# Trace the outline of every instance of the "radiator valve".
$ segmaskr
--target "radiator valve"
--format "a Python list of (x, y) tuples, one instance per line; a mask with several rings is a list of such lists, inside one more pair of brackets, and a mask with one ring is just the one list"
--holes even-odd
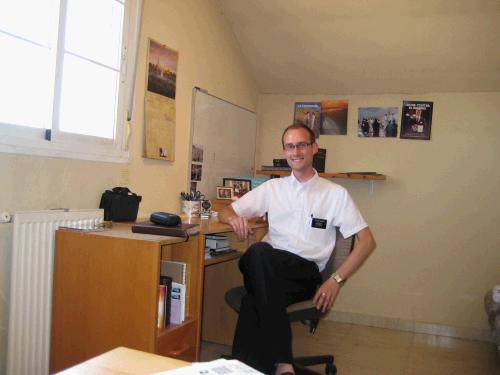
[(10, 213), (5, 211), (0, 213), (0, 223), (9, 223), (11, 221), (11, 217)]

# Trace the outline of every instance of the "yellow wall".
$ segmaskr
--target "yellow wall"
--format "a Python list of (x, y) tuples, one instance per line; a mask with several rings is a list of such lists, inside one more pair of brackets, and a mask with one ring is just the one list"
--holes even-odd
[[(188, 152), (190, 133), (192, 88), (197, 85), (217, 96), (252, 110), (256, 111), (257, 95), (256, 86), (244, 63), (230, 28), (219, 12), (214, 1), (178, 0), (174, 1), (158, 0), (145, 0), (136, 85), (135, 113), (133, 118), (130, 158), (129, 164), (117, 164), (0, 154), (0, 180), (3, 184), (0, 196), (0, 209), (12, 212), (20, 210), (43, 209), (60, 207), (79, 208), (92, 208), (98, 206), (101, 193), (107, 188), (122, 185), (124, 175), (130, 175), (130, 189), (144, 196), (140, 207), (140, 215), (144, 216), (155, 210), (179, 212), (179, 193), (187, 187)], [(147, 44), (148, 37), (179, 51), (177, 91), (176, 96), (176, 162), (153, 161), (142, 158), (143, 126), (143, 101), (145, 88)], [(8, 299), (10, 284), (10, 270), (11, 224), (0, 224), (0, 374), (5, 366), (6, 344), (8, 320)]]
[[(348, 188), (369, 223), (379, 246), (362, 269), (345, 286), (333, 310), (371, 316), (445, 325), (471, 331), (487, 329), (487, 321), (483, 306), (483, 297), (487, 290), (500, 282), (500, 250), (499, 246), (500, 206), (498, 191), (500, 184), (500, 125), (500, 93), (469, 93), (457, 94), (438, 93), (414, 96), (398, 95), (346, 95), (341, 97), (319, 96), (263, 95), (259, 97), (258, 113), (257, 166), (268, 164), (281, 155), (280, 137), (282, 130), (292, 121), (294, 101), (315, 101), (328, 98), (349, 99), (348, 136), (320, 136), (319, 145), (327, 150), (326, 172), (356, 171), (376, 171), (387, 175), (387, 180), (374, 182), (372, 193), (369, 182), (338, 180), (334, 181)], [(431, 141), (392, 139), (357, 138), (357, 107), (397, 106), (401, 112), (402, 99), (434, 101), (434, 108)]]
[[(372, 193), (368, 182), (338, 181), (349, 189), (369, 222), (378, 242), (377, 250), (360, 272), (347, 283), (335, 307), (339, 311), (478, 329), (487, 327), (481, 300), (487, 289), (499, 282), (500, 256), (498, 235), (500, 200), (495, 196), (500, 182), (499, 154), (500, 138), (500, 93), (436, 94), (413, 96), (398, 95), (346, 96), (350, 104), (348, 136), (321, 136), (320, 145), (328, 149), (327, 171), (375, 170), (388, 175), (387, 181), (374, 183)], [(155, 210), (179, 211), (178, 193), (186, 188), (192, 87), (199, 86), (217, 96), (258, 112), (258, 135), (256, 165), (269, 164), (272, 158), (280, 156), (280, 139), (282, 128), (291, 123), (294, 101), (311, 101), (330, 97), (261, 95), (257, 103), (257, 88), (243, 61), (232, 33), (213, 0), (145, 0), (136, 85), (136, 109), (132, 123), (131, 156), (129, 164), (116, 164), (0, 154), (0, 210), (11, 211), (61, 207), (92, 208), (98, 205), (102, 190), (123, 184), (122, 175), (130, 175), (130, 188), (144, 197), (139, 210), (142, 217)], [(179, 51), (177, 94), (176, 160), (172, 163), (142, 159), (143, 119), (143, 103), (146, 69), (146, 50), (148, 36)], [(357, 108), (361, 106), (400, 106), (403, 99), (433, 100), (435, 105), (431, 142), (394, 139), (357, 139), (356, 134)], [(0, 224), (0, 374), (5, 364), (10, 268), (11, 224)]]

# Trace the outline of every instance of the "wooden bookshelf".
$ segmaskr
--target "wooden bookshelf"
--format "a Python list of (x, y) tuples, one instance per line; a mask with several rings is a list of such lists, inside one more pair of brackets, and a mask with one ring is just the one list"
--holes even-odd
[[(319, 176), (326, 178), (352, 179), (355, 180), (385, 180), (386, 176), (382, 174), (376, 173), (361, 173), (356, 172), (342, 173), (319, 173)], [(264, 175), (279, 176), (289, 176), (291, 172), (286, 170), (257, 170), (256, 174)]]
[[(81, 232), (74, 230), (57, 230), (54, 268), (50, 373), (57, 372), (119, 346), (123, 346), (189, 361), (199, 360), (204, 259), (198, 245), (198, 235), (191, 236), (188, 242), (181, 238), (132, 233), (129, 224), (115, 224), (113, 228), (100, 232)], [(180, 325), (171, 324), (163, 329), (157, 329), (158, 291), (161, 259), (170, 259), (188, 263), (186, 299), (186, 320)]]

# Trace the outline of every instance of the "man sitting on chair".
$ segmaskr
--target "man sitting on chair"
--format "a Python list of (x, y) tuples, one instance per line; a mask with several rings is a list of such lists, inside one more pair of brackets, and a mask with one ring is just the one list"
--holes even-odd
[[(325, 312), (331, 308), (343, 282), (357, 270), (375, 248), (375, 241), (369, 228), (346, 189), (318, 175), (312, 166), (313, 156), (318, 150), (314, 133), (307, 127), (301, 124), (293, 124), (285, 129), (282, 136), (283, 153), (292, 171), (289, 177), (272, 179), (262, 184), (225, 208), (219, 215), (219, 220), (230, 225), (240, 239), (246, 239), (251, 232), (247, 219), (268, 214), (269, 230), (262, 242), (254, 243), (239, 260), (239, 267), (243, 275), (246, 294), (242, 301), (232, 349), (232, 356), (265, 373), (294, 374), (291, 337), (291, 329), (286, 310), (288, 305), (314, 297), (313, 302), (318, 310)], [(356, 234), (358, 240), (351, 253), (334, 275), (323, 283), (320, 275), (335, 246), (336, 226), (345, 238)]]

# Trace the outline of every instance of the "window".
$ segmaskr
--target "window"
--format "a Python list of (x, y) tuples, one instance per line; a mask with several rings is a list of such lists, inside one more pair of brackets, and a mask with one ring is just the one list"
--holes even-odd
[(124, 129), (133, 86), (139, 19), (143, 1), (135, 0), (1, 0), (0, 5), (0, 128), (0, 151), (7, 152), (108, 161), (126, 161), (129, 153), (124, 150)]

